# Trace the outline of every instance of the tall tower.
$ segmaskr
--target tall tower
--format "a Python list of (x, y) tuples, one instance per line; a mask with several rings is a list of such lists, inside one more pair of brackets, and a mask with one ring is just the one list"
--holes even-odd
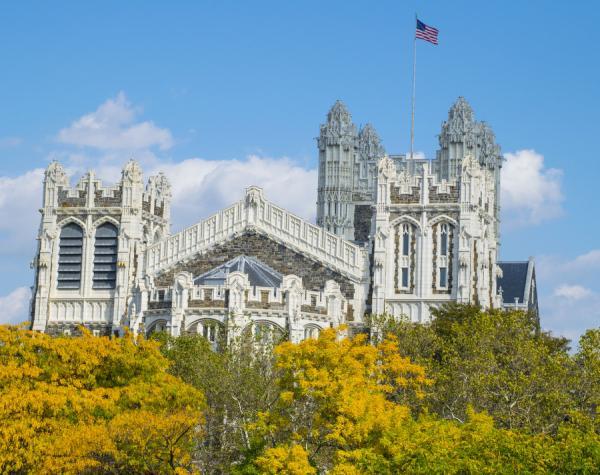
[(354, 207), (352, 203), (353, 176), (355, 159), (358, 151), (358, 137), (357, 130), (345, 105), (338, 99), (329, 112), (326, 124), (321, 125), (318, 141), (319, 155), (319, 167), (317, 213), (317, 224), (325, 229), (349, 240), (354, 240)]
[(317, 213), (317, 224), (340, 236), (358, 243), (366, 243), (370, 232), (372, 211), (375, 201), (375, 189), (377, 177), (377, 161), (386, 154), (378, 135), (372, 124), (367, 124), (358, 131), (345, 105), (338, 99), (329, 112), (326, 124), (321, 125), (318, 141), (319, 155), (319, 171)]
[(463, 97), (459, 97), (449, 110), (448, 119), (443, 123), (439, 139), (440, 148), (437, 153), (435, 172), (439, 181), (460, 182), (460, 198), (461, 206), (460, 223), (459, 258), (460, 262), (458, 300), (480, 303), (485, 306), (495, 305), (497, 265), (500, 239), (499, 231), (500, 215), (499, 217), (500, 179), (502, 157), (493, 132), (485, 122), (476, 121), (472, 108)]
[[(443, 122), (439, 140), (440, 148), (437, 153), (436, 171), (439, 179), (451, 180), (460, 177), (464, 158), (468, 155), (472, 155), (482, 168), (489, 170), (494, 176), (495, 185), (493, 190), (494, 198), (493, 216), (499, 223), (500, 199), (500, 173), (502, 165), (502, 157), (499, 145), (496, 144), (494, 133), (486, 123), (476, 121), (473, 110), (464, 97), (459, 97), (449, 110), (447, 121)], [(499, 230), (497, 225), (494, 232), (499, 237)]]

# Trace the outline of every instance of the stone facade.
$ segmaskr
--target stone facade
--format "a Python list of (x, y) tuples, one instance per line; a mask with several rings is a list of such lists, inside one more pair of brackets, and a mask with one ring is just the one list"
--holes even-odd
[[(132, 160), (124, 167), (120, 182), (107, 188), (90, 171), (72, 188), (62, 166), (54, 161), (46, 171), (31, 313), (32, 329), (55, 334), (78, 334), (81, 324), (100, 336), (122, 334), (127, 327), (135, 333), (163, 330), (175, 335), (197, 331), (214, 343), (223, 336), (229, 339), (249, 332), (258, 337), (288, 336), (293, 342), (317, 335), (321, 329), (347, 323), (351, 332), (361, 332), (365, 313), (386, 313), (420, 322), (429, 322), (432, 309), (446, 302), (478, 303), (485, 307), (520, 306), (538, 312), (533, 261), (524, 273), (522, 266), (507, 266), (507, 276), (501, 283), (514, 302), (503, 303), (503, 291), (497, 283), (503, 272), (498, 261), (499, 239), (499, 189), (502, 158), (490, 127), (474, 119), (473, 111), (462, 97), (452, 107), (440, 135), (440, 148), (434, 160), (414, 159), (400, 155), (387, 156), (372, 125), (357, 129), (346, 107), (339, 101), (332, 107), (318, 137), (319, 165), (317, 225), (311, 224), (267, 200), (259, 187), (249, 187), (243, 199), (176, 234), (170, 234), (170, 186), (164, 174), (150, 177), (144, 186), (140, 166)], [(228, 262), (248, 262), (250, 267), (230, 270)]]

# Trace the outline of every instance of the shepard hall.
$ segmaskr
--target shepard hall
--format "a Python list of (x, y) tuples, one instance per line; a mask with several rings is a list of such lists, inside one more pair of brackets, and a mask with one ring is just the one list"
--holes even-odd
[(317, 139), (318, 161), (317, 222), (311, 223), (278, 206), (256, 185), (246, 189), (243, 199), (172, 235), (170, 228), (170, 183), (162, 173), (144, 180), (140, 166), (133, 160), (126, 164), (118, 184), (106, 186), (90, 170), (72, 187), (62, 165), (54, 161), (46, 169), (31, 306), (31, 328), (51, 334), (77, 334), (83, 325), (96, 335), (122, 335), (126, 328), (136, 334), (165, 331), (172, 335), (199, 333), (214, 343), (224, 334), (227, 339), (248, 333), (255, 336), (278, 335), (295, 342), (317, 336), (322, 329), (346, 324), (350, 331), (361, 331), (367, 314), (384, 314), (424, 323), (431, 321), (431, 310), (447, 302), (472, 303), (487, 308), (517, 308), (538, 314), (534, 261), (499, 262), (501, 153), (490, 126), (477, 120), (468, 102), (461, 96), (452, 106), (439, 134), (439, 147), (434, 160), (387, 154), (371, 124), (358, 129), (345, 105), (338, 100), (329, 111)]

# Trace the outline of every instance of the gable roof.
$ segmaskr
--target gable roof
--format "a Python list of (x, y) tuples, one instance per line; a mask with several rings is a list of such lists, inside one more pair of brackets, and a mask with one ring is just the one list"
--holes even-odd
[(151, 275), (157, 275), (166, 270), (199, 254), (205, 253), (219, 244), (229, 241), (249, 231), (261, 234), (304, 256), (313, 260), (355, 282), (366, 282), (369, 261), (367, 248), (346, 240), (320, 227), (306, 221), (265, 199), (262, 190), (257, 187), (248, 187), (244, 198), (198, 223), (148, 246), (144, 254), (144, 272)]
[(257, 259), (246, 255), (240, 255), (227, 262), (203, 274), (194, 278), (195, 285), (224, 285), (227, 279), (228, 274), (232, 272), (241, 272), (247, 275), (251, 286), (262, 287), (278, 287), (281, 285), (283, 278), (281, 274)]

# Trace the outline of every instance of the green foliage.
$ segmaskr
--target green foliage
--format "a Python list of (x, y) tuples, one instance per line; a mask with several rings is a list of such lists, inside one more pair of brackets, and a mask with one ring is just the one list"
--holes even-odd
[(260, 412), (265, 410), (278, 399), (279, 391), (276, 380), (272, 347), (257, 345), (255, 341), (246, 337), (228, 347), (222, 343), (220, 352), (215, 352), (207, 340), (199, 335), (185, 335), (175, 338), (162, 338), (162, 353), (172, 361), (171, 373), (200, 390), (205, 396), (208, 406), (205, 412), (204, 441), (197, 456), (197, 460), (203, 472), (212, 473), (221, 473), (230, 472), (232, 466), (239, 464), (255, 451), (249, 426), (256, 422)]
[(430, 325), (415, 324), (404, 321), (397, 322), (386, 316), (375, 318), (371, 324), (383, 334), (395, 334), (400, 342), (400, 352), (426, 368), (428, 376), (435, 381), (419, 410), (426, 408), (432, 413), (462, 422), (466, 420), (467, 407), (472, 407), (477, 411), (484, 411), (492, 415), (499, 427), (549, 433), (556, 431), (560, 423), (569, 417), (571, 412), (582, 408), (573, 397), (573, 392), (580, 382), (574, 359), (569, 355), (566, 341), (538, 331), (536, 321), (524, 312), (492, 310), (484, 312), (477, 307), (451, 304), (434, 311), (434, 319)]

